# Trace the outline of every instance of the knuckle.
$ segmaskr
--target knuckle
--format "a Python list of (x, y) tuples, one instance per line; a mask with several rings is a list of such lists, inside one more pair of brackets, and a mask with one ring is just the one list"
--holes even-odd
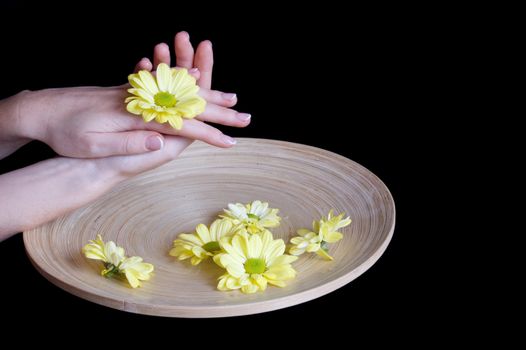
[(225, 120), (235, 124), (243, 123), (237, 118), (237, 112), (233, 110), (229, 109), (225, 109), (224, 113), (225, 115)]
[(122, 148), (123, 153), (127, 154), (135, 152), (134, 151), (134, 137), (132, 136), (133, 135), (129, 133), (125, 135), (122, 145), (123, 149)]
[(207, 139), (211, 141), (220, 141), (223, 134), (220, 130), (213, 128), (215, 129), (211, 130), (207, 133), (208, 135)]
[(83, 134), (78, 138), (78, 145), (82, 152), (89, 156), (93, 155), (97, 155), (100, 151), (100, 147), (99, 146), (89, 135)]

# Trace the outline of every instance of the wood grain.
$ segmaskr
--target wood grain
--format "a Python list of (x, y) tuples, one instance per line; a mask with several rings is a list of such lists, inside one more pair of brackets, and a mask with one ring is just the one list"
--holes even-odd
[[(122, 183), (111, 192), (89, 205), (41, 227), (24, 233), (24, 241), (28, 255), (36, 268), (51, 282), (73, 294), (93, 302), (129, 312), (172, 317), (218, 317), (259, 313), (298, 304), (326, 294), (350, 282), (372, 266), (385, 250), (392, 236), (395, 222), (395, 209), (392, 197), (385, 185), (372, 173), (353, 161), (325, 150), (303, 145), (263, 139), (239, 139), (238, 145), (227, 151), (196, 142), (178, 159), (162, 167)], [(223, 292), (216, 290), (216, 280), (223, 271), (206, 260), (195, 268), (187, 262), (180, 262), (167, 254), (179, 232), (191, 232), (198, 223), (210, 223), (228, 202), (247, 202), (257, 199), (266, 201), (281, 210), (282, 225), (274, 231), (274, 236), (288, 241), (297, 228), (311, 227), (311, 222), (334, 208), (336, 213), (345, 212), (353, 219), (352, 224), (342, 230), (344, 238), (329, 249), (335, 261), (326, 263), (314, 254), (303, 255), (294, 265), (299, 275), (284, 288), (270, 287), (263, 293), (245, 295), (237, 291)], [(138, 255), (155, 265), (155, 276), (140, 288), (132, 289), (122, 282), (105, 279), (99, 275), (100, 263), (84, 258), (80, 248), (98, 233), (124, 247), (128, 256)]]

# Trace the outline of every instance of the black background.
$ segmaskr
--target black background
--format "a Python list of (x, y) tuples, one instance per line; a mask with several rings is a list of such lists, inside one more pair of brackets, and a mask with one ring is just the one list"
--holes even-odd
[[(434, 306), (434, 301), (423, 296), (427, 287), (423, 281), (426, 271), (415, 251), (422, 239), (417, 222), (412, 191), (418, 191), (411, 179), (425, 171), (412, 150), (420, 147), (416, 140), (425, 135), (425, 127), (417, 136), (406, 128), (421, 111), (421, 104), (414, 101), (425, 98), (419, 82), (425, 78), (425, 61), (431, 53), (426, 47), (427, 36), (418, 32), (419, 24), (395, 15), (390, 8), (344, 10), (334, 7), (321, 8), (302, 5), (288, 11), (268, 3), (253, 4), (247, 7), (226, 3), (211, 9), (202, 4), (170, 5), (154, 2), (143, 8), (130, 3), (114, 6), (90, 3), (55, 6), (13, 1), (1, 4), (0, 36), (2, 44), (0, 97), (6, 97), (24, 89), (88, 85), (104, 86), (122, 84), (138, 60), (144, 56), (150, 57), (154, 45), (160, 42), (171, 44), (175, 33), (180, 30), (189, 31), (193, 44), (207, 38), (213, 42), (215, 57), (213, 88), (238, 93), (238, 110), (252, 113), (252, 124), (246, 129), (221, 128), (228, 134), (241, 137), (258, 137), (303, 143), (330, 150), (357, 161), (379, 176), (391, 190), (397, 206), (397, 223), (393, 240), (382, 258), (366, 273), (348, 285), (328, 295), (304, 304), (269, 313), (221, 320), (222, 325), (248, 327), (249, 331), (270, 330), (275, 327), (271, 322), (289, 323), (291, 327), (306, 326), (297, 336), (309, 336), (308, 325), (318, 325), (320, 338), (338, 331), (346, 337), (361, 337), (370, 330), (388, 330), (402, 319), (410, 320), (398, 337), (426, 324), (420, 321)], [(125, 313), (90, 303), (69, 294), (47, 282), (28, 262), (20, 234), (0, 244), (2, 315), (14, 327), (31, 327), (53, 320), (53, 327), (74, 333), (82, 322), (91, 330), (110, 329), (116, 333), (127, 328), (148, 333), (147, 329), (180, 329), (195, 327), (215, 327), (215, 320), (166, 319)], [(3, 173), (54, 155), (44, 144), (32, 143), (0, 162)], [(345, 322), (330, 321), (336, 315), (343, 315)]]

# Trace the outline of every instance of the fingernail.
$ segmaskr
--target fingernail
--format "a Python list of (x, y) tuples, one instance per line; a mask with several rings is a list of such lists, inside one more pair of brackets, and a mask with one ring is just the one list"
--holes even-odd
[(226, 135), (222, 135), (221, 138), (223, 142), (229, 145), (234, 145), (238, 142), (236, 140), (231, 137)]
[(163, 148), (163, 139), (159, 136), (149, 136), (146, 140), (146, 148), (151, 151), (155, 151), (159, 150)]
[(197, 68), (191, 68), (189, 71), (189, 73), (195, 73), (199, 71), (199, 69)]
[(251, 119), (251, 114), (243, 113), (238, 113), (236, 116), (238, 119), (244, 122), (245, 122)]
[(238, 96), (234, 93), (222, 93), (222, 98), (228, 100), (232, 101), (233, 100)]

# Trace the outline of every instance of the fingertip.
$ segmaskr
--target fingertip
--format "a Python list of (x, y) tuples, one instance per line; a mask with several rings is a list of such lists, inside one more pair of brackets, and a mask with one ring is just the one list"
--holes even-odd
[(170, 51), (169, 46), (165, 43), (158, 43), (154, 48), (154, 67), (158, 67), (159, 64), (164, 63), (168, 65), (170, 65)]
[(233, 93), (221, 93), (221, 96), (223, 100), (224, 100), (226, 105), (230, 106), (230, 107), (235, 105), (237, 102), (237, 94)]
[(205, 41), (201, 41), (198, 46), (198, 50), (200, 48), (201, 50), (205, 49), (208, 50), (212, 50), (212, 46), (213, 46), (211, 41), (209, 40), (203, 40)]
[(235, 139), (227, 135), (223, 134), (220, 138), (222, 143), (225, 147), (230, 147), (234, 146), (237, 142)]
[(143, 57), (136, 65), (134, 71), (136, 74), (138, 71), (145, 70), (151, 71), (152, 67), (152, 65), (149, 59), (145, 57)]
[(237, 113), (236, 118), (244, 124), (246, 124), (245, 126), (249, 124), (251, 120), (251, 114), (245, 113)]
[(165, 43), (158, 43), (155, 47), (154, 49), (156, 50), (169, 51), (169, 46)]
[(153, 67), (153, 65), (149, 58), (144, 57), (144, 58), (141, 59), (141, 65), (143, 68), (144, 69), (151, 71), (151, 70)]
[(189, 40), (190, 38), (190, 36), (188, 32), (186, 31), (181, 31), (177, 33), (176, 34), (176, 38), (179, 37), (182, 39)]

